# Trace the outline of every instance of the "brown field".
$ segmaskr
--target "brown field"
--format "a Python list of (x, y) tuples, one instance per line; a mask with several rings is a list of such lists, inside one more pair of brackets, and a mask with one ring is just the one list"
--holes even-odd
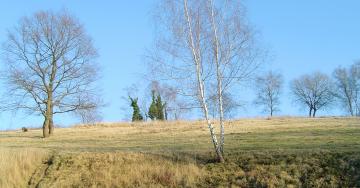
[(226, 164), (213, 163), (214, 154), (207, 127), (201, 121), (187, 122), (119, 123), (104, 123), (93, 126), (81, 125), (70, 128), (55, 128), (55, 135), (47, 139), (41, 138), (41, 130), (32, 130), (28, 132), (14, 131), (0, 132), (0, 187), (230, 187), (360, 187), (360, 118), (275, 118), (270, 120), (262, 119), (245, 119), (226, 122)]

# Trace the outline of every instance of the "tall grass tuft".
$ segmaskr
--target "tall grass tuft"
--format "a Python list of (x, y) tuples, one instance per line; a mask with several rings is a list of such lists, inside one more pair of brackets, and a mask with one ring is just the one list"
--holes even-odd
[(37, 149), (16, 149), (0, 148), (0, 187), (8, 188), (15, 187), (26, 187), (30, 178), (35, 170), (47, 156), (49, 154), (45, 150)]

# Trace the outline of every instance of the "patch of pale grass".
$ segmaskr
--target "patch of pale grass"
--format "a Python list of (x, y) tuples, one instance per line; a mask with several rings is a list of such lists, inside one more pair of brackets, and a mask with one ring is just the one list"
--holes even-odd
[(40, 187), (180, 187), (195, 187), (202, 175), (204, 175), (204, 171), (194, 163), (188, 162), (178, 162), (156, 155), (137, 153), (109, 152), (105, 153), (86, 153), (71, 153), (56, 155), (49, 164), (44, 177), (38, 182), (34, 182)]
[(29, 180), (32, 174), (35, 170), (47, 156), (49, 154), (45, 150), (37, 149), (28, 149), (24, 148), (20, 149), (14, 149), (0, 148), (0, 187), (6, 188), (17, 187), (15, 188), (22, 187), (27, 187), (28, 180)]

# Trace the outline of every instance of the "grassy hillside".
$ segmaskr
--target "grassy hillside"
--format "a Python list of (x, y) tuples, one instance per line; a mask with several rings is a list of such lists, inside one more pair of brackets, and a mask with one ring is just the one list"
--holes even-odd
[(226, 164), (218, 164), (213, 162), (213, 150), (206, 125), (201, 122), (165, 122), (125, 124), (106, 123), (94, 126), (79, 126), (71, 128), (59, 128), (55, 130), (55, 135), (47, 139), (41, 139), (41, 130), (31, 130), (25, 133), (20, 131), (0, 132), (0, 187), (112, 187), (229, 187), (330, 187), (360, 187), (360, 119), (352, 118), (276, 118), (271, 120), (259, 119), (249, 119), (226, 122)]

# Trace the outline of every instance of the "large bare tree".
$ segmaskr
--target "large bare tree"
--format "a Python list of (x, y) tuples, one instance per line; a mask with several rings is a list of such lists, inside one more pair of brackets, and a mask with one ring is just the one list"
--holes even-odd
[(40, 114), (44, 117), (43, 130), (43, 136), (47, 137), (54, 132), (53, 115), (70, 112), (85, 111), (96, 108), (99, 101), (96, 88), (94, 84), (97, 78), (98, 67), (94, 60), (97, 56), (97, 52), (93, 45), (91, 38), (86, 33), (81, 23), (75, 18), (65, 11), (56, 13), (49, 11), (40, 11), (29, 17), (24, 17), (15, 28), (9, 31), (8, 38), (4, 45), (3, 49), (5, 56), (5, 73), (4, 78), (7, 85), (7, 96), (10, 98), (5, 106), (5, 110), (12, 110), (25, 109), (27, 112)]
[(348, 69), (340, 67), (335, 69), (334, 73), (333, 71), (333, 76), (335, 80), (336, 87), (336, 91), (334, 93), (336, 97), (351, 116), (356, 116), (354, 115), (360, 116), (360, 62), (352, 64)]
[(319, 72), (314, 73), (309, 75), (304, 75), (297, 79), (294, 79), (291, 83), (291, 90), (294, 96), (294, 100), (300, 104), (308, 107), (309, 111), (309, 117), (315, 117), (317, 111), (326, 107), (330, 105), (333, 101), (333, 89), (331, 79), (326, 75)]
[(256, 97), (255, 101), (254, 101), (256, 105), (262, 106), (264, 111), (270, 113), (268, 114), (272, 117), (274, 112), (279, 111), (278, 105), (279, 107), (280, 103), (280, 97), (283, 81), (281, 74), (274, 73), (270, 71), (270, 72), (256, 78), (255, 83)]
[[(162, 0), (160, 6), (156, 19), (158, 36), (156, 42), (156, 51), (151, 55), (153, 68), (152, 75), (158, 74), (162, 76), (162, 81), (167, 81), (171, 80), (171, 84), (180, 90), (179, 93), (184, 96), (194, 97), (201, 108), (209, 129), (213, 145), (219, 161), (224, 161), (223, 155), (225, 135), (224, 122), (224, 93), (231, 88), (234, 84), (245, 80), (251, 76), (259, 65), (257, 59), (259, 52), (255, 45), (254, 33), (246, 20), (244, 8), (238, 1), (231, 1), (193, 0)], [(218, 141), (214, 128), (213, 122), (209, 119), (209, 107), (208, 103), (214, 90), (216, 91), (217, 109), (219, 115), (220, 127), (220, 141)]]

